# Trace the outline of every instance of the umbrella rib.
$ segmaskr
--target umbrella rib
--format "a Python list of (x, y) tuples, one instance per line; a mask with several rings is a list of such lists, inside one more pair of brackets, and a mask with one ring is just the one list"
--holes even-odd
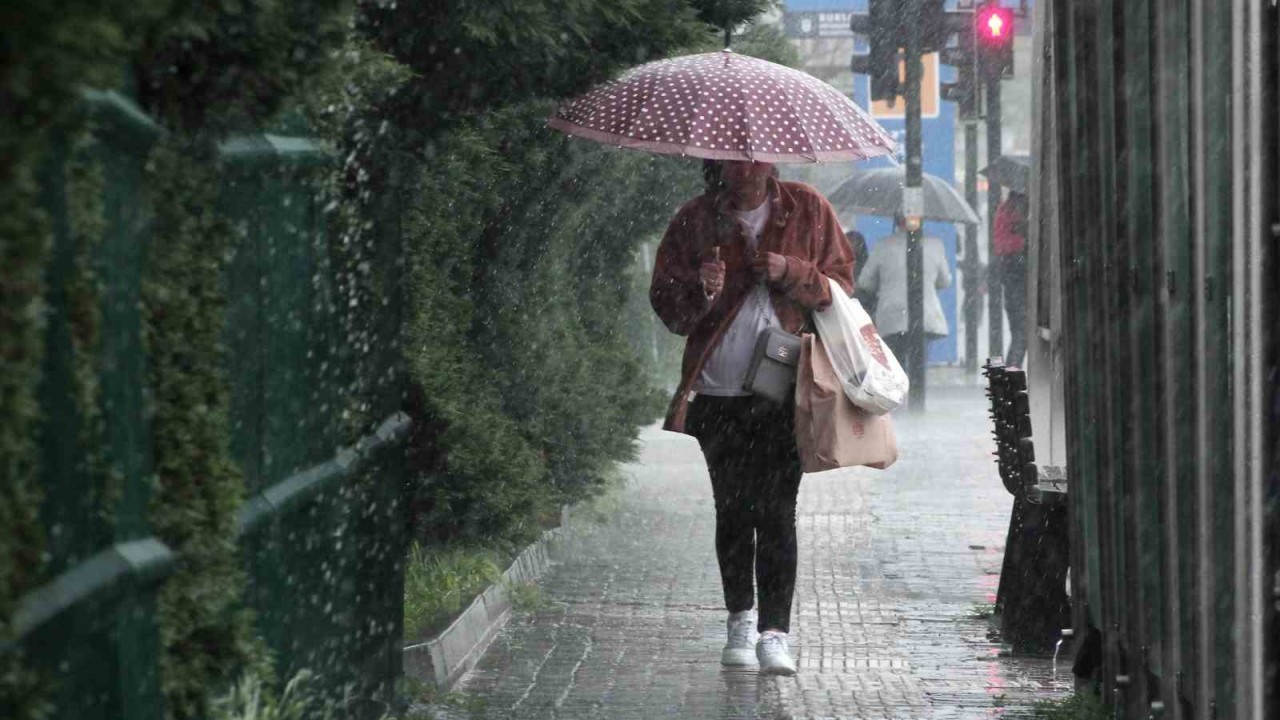
[(786, 102), (786, 106), (792, 109), (795, 116), (797, 127), (801, 130), (805, 140), (809, 142), (809, 154), (800, 153), (801, 158), (802, 156), (817, 162), (817, 158), (816, 149), (809, 128), (805, 126), (803, 114), (795, 103), (794, 99), (785, 84), (777, 81), (770, 78), (770, 81), (775, 83)]

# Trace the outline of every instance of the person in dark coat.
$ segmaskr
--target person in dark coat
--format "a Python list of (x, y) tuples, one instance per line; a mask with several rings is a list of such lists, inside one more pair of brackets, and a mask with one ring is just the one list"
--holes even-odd
[[(845, 234), (849, 241), (854, 258), (854, 270), (855, 276), (867, 263), (869, 253), (865, 236), (857, 230), (846, 230)], [(854, 299), (857, 299), (870, 316), (874, 317), (877, 297), (875, 293), (859, 286), (855, 286)]]
[(1026, 310), (1028, 205), (1027, 197), (1023, 192), (1011, 191), (998, 207), (995, 219), (995, 229), (993, 246), (998, 275), (998, 286), (992, 290), (1002, 294), (1003, 306), (1010, 328), (1010, 345), (1004, 359), (1006, 365), (1021, 367), (1026, 351)]

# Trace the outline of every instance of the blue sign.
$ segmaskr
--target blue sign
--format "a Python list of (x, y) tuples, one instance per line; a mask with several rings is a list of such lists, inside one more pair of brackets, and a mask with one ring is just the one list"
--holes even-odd
[[(955, 184), (955, 104), (947, 102), (938, 102), (934, 113), (922, 119), (923, 170), (950, 183)], [(957, 225), (943, 223), (925, 223), (925, 234), (941, 239), (945, 248), (953, 280), (951, 287), (939, 291), (939, 299), (950, 330), (947, 337), (930, 344), (928, 356), (930, 363), (949, 363), (958, 361), (957, 331), (959, 318), (956, 287), (960, 279), (956, 269)], [(867, 12), (867, 0), (787, 0), (783, 13), (832, 13)], [(892, 219), (861, 215), (857, 221), (857, 228), (867, 239), (869, 249), (892, 232)], [(867, 76), (855, 75), (853, 79), (852, 96), (859, 105), (868, 109), (872, 107)], [(892, 117), (876, 117), (877, 121), (893, 135), (901, 148), (905, 146), (905, 123), (903, 119)], [(931, 79), (935, 83), (954, 80), (954, 69), (948, 66), (941, 66)], [(872, 168), (892, 165), (886, 158), (858, 163), (861, 168)], [(855, 40), (854, 52), (865, 53), (867, 49), (864, 37)], [(925, 95), (938, 93), (938, 87), (921, 88)]]

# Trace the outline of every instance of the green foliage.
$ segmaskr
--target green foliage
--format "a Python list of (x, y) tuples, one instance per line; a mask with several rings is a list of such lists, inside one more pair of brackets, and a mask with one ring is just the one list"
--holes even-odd
[(971, 619), (980, 620), (989, 618), (993, 616), (995, 609), (995, 603), (976, 603), (973, 607), (968, 616)]
[(6, 3), (0, 28), (0, 128), (0, 187), (11, 188), (11, 182), (28, 172), (44, 151), (49, 130), (75, 113), (77, 89), (84, 86), (114, 88), (120, 83), (122, 63), (138, 48), (136, 29), (153, 23), (167, 11), (173, 0), (61, 0), (57, 1)]
[[(0, 361), (5, 369), (0, 375), (0, 477), (0, 526), (6, 530), (0, 534), (0, 639), (11, 635), (9, 623), (20, 597), (40, 581), (44, 538), (38, 515), (42, 496), (37, 480), (39, 459), (36, 431), (41, 416), (36, 394), (44, 355), (44, 267), (51, 249), (48, 219), (39, 208), (37, 186), (31, 172), (30, 161), (13, 168), (4, 192), (0, 192)], [(37, 717), (42, 704), (39, 681), (15, 652), (0, 656), (0, 716), (24, 720)]]
[(370, 125), (371, 111), (412, 77), (410, 69), (375, 47), (367, 38), (350, 33), (341, 45), (335, 47), (323, 68), (309, 83), (306, 91), (296, 98), (311, 132), (335, 145), (364, 146), (385, 134), (385, 128)]
[(696, 169), (669, 159), (611, 151), (550, 133), (539, 126), (550, 105), (533, 103), (501, 111), (465, 125), (439, 141), (420, 180), (419, 200), (409, 208), (405, 224), (412, 301), (406, 348), (411, 379), (421, 388), (422, 415), (438, 432), (427, 464), (427, 513), (420, 524), (441, 538), (532, 536), (538, 514), (585, 496), (611, 462), (631, 456), (635, 425), (652, 419), (661, 403), (649, 388), (622, 326), (630, 279), (627, 273), (637, 240), (665, 225), (674, 207), (697, 188)]
[(307, 83), (333, 59), (332, 49), (343, 44), (353, 9), (353, 0), (209, 0), (173, 3), (166, 14), (144, 30), (134, 66), (139, 102), (153, 117), (171, 127), (184, 130), (220, 133), (250, 128), (273, 119), (284, 100), (302, 93)]
[(716, 28), (725, 29), (733, 29), (751, 21), (761, 14), (776, 7), (780, 4), (779, 0), (690, 0), (700, 20)]
[[(131, 47), (124, 27), (153, 18), (163, 3), (144, 0), (81, 0), (64, 2), (9, 3), (0, 26), (0, 186), (0, 301), (0, 455), (0, 524), (6, 531), (0, 535), (0, 641), (11, 635), (10, 621), (19, 599), (43, 579), (44, 534), (39, 517), (42, 496), (38, 484), (38, 428), (42, 419), (37, 394), (44, 357), (45, 271), (52, 244), (51, 230), (35, 175), (47, 155), (52, 136), (75, 118), (78, 102), (77, 90), (81, 85), (114, 86), (121, 62)], [(70, 219), (77, 234), (77, 269), (70, 292), (82, 312), (73, 320), (77, 327), (77, 399), (86, 420), (78, 430), (92, 436), (100, 425), (94, 379), (86, 373), (95, 355), (96, 311), (92, 277), (85, 263), (97, 235), (92, 224), (95, 208), (72, 204), (72, 210), (86, 210)], [(47, 682), (26, 665), (19, 653), (5, 653), (0, 660), (0, 716), (23, 720), (47, 714)], [(93, 172), (68, 176), (72, 198), (95, 199)], [(97, 499), (100, 510), (111, 495), (109, 491)]]
[[(410, 276), (406, 359), (424, 432), (419, 439), (425, 485), (420, 491), (418, 524), (429, 540), (534, 537), (538, 516), (591, 495), (612, 463), (632, 456), (636, 426), (659, 417), (666, 404), (665, 393), (654, 390), (627, 326), (635, 311), (628, 301), (635, 284), (633, 261), (641, 241), (659, 236), (677, 207), (702, 190), (699, 164), (687, 160), (611, 149), (544, 130), (542, 125), (553, 104), (534, 100), (461, 122), (430, 146), (403, 223)], [(743, 48), (773, 50), (773, 36), (759, 32)]]
[(428, 129), (461, 115), (541, 97), (559, 97), (575, 93), (614, 74), (619, 68), (660, 57), (674, 49), (689, 46), (706, 37), (707, 27), (697, 21), (686, 0), (528, 0), (480, 3), (463, 0), (388, 3), (377, 0), (361, 0), (360, 27), (383, 48), (416, 72), (418, 77), (405, 94), (397, 114)]
[(801, 64), (798, 50), (777, 25), (751, 25), (734, 38), (733, 44), (736, 52), (768, 60), (785, 66), (797, 67)]
[(68, 200), (68, 220), (74, 256), (74, 267), (67, 284), (66, 299), (73, 355), (72, 388), (80, 424), (78, 428), (81, 472), (89, 480), (87, 505), (96, 510), (101, 520), (109, 526), (114, 522), (115, 510), (122, 491), (122, 478), (106, 463), (104, 453), (104, 422), (100, 382), (101, 358), (99, 353), (102, 319), (102, 284), (97, 271), (98, 251), (106, 225), (103, 197), (105, 190), (101, 164), (93, 156), (91, 134), (87, 131), (72, 139), (70, 157), (64, 170), (64, 183)]
[(404, 634), (407, 639), (426, 637), (438, 633), (479, 594), (501, 578), (497, 555), (492, 549), (464, 546), (426, 548), (415, 542), (411, 547), (405, 573)]
[(549, 608), (552, 604), (537, 583), (532, 581), (512, 582), (504, 584), (514, 611), (525, 613), (535, 613)]
[[(76, 115), (77, 88), (82, 85), (113, 86), (118, 78), (120, 63), (132, 47), (125, 27), (154, 18), (167, 2), (140, 0), (75, 0), (66, 2), (10, 3), (0, 24), (0, 166), (0, 291), (0, 358), (6, 371), (0, 376), (0, 477), (0, 526), (6, 529), (0, 544), (0, 637), (4, 634), (18, 598), (41, 580), (43, 538), (38, 519), (40, 501), (36, 430), (41, 416), (36, 397), (44, 353), (45, 269), (51, 246), (51, 232), (35, 177), (36, 169), (44, 162), (53, 130)], [(30, 673), (5, 670), (6, 680), (0, 687), (0, 710), (16, 707), (20, 684), (8, 681)]]
[[(77, 86), (121, 87), (172, 132), (147, 167), (152, 234), (142, 289), (156, 472), (151, 519), (156, 533), (182, 558), (159, 598), (162, 686), (170, 718), (205, 717), (214, 710), (209, 694), (232, 688), (217, 710), (231, 717), (290, 717), (290, 686), (276, 699), (262, 650), (241, 603), (244, 576), (234, 539), (234, 516), (244, 498), (243, 480), (229, 453), (227, 379), (222, 376), (223, 303), (218, 281), (237, 238), (232, 221), (213, 210), (219, 172), (210, 141), (230, 131), (266, 126), (320, 135), (344, 158), (322, 204), (331, 223), (332, 280), (343, 308), (347, 344), (334, 353), (351, 383), (344, 432), (354, 438), (399, 400), (399, 364), (407, 366), (416, 391), (420, 519), (428, 537), (508, 543), (533, 537), (560, 504), (591, 495), (610, 462), (630, 455), (635, 424), (653, 419), (663, 405), (627, 340), (627, 302), (637, 241), (659, 233), (675, 207), (701, 187), (696, 164), (572, 142), (541, 129), (551, 98), (574, 92), (637, 62), (715, 41), (685, 0), (542, 0), (519, 3), (231, 0), (183, 3), (166, 0), (56, 0), (7, 8), (0, 34), (0, 297), (0, 463), (6, 480), (0, 492), (0, 637), (20, 596), (42, 580), (36, 431), (50, 231), (33, 174), (75, 110)], [(83, 422), (79, 432), (98, 510), (114, 505), (115, 479), (106, 475), (98, 448), (103, 425), (96, 371), (101, 284), (93, 262), (102, 230), (102, 175), (88, 154), (75, 154), (65, 173), (75, 266), (67, 291), (73, 336), (74, 392)], [(37, 679), (8, 654), (0, 667), (0, 715), (28, 720), (44, 711)], [(369, 40), (352, 35), (351, 7)]]
[(153, 153), (147, 186), (153, 189), (154, 241), (144, 274), (143, 292), (146, 340), (150, 353), (155, 409), (153, 422), (157, 481), (150, 515), (157, 535), (184, 558), (161, 593), (159, 607), (163, 651), (162, 684), (170, 718), (199, 718), (208, 715), (208, 691), (228, 686), (243, 669), (261, 662), (261, 653), (253, 639), (248, 612), (239, 607), (244, 580), (235, 542), (235, 514), (244, 499), (243, 478), (230, 456), (227, 421), (228, 395), (221, 362), (224, 300), (219, 288), (221, 269), (235, 238), (232, 224), (214, 210), (217, 181), (207, 144), (175, 139), (163, 142)]
[(1106, 720), (1112, 716), (1098, 696), (1090, 691), (1076, 693), (1062, 700), (1048, 700), (1036, 702), (1032, 708), (1032, 716), (1036, 720)]
[(250, 672), (243, 675), (224, 694), (212, 701), (211, 720), (328, 720), (337, 716), (332, 703), (317, 699), (323, 696), (322, 688), (315, 688), (317, 678), (307, 670), (297, 672), (282, 688), (274, 687), (270, 679), (257, 672)]

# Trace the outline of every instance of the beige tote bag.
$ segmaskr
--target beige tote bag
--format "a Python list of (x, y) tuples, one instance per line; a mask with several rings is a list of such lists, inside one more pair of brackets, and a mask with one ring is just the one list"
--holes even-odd
[(865, 466), (881, 469), (891, 466), (898, 457), (898, 446), (890, 415), (874, 415), (856, 406), (846, 394), (819, 337), (813, 334), (803, 334), (801, 345), (801, 355), (797, 374), (795, 420), (796, 440), (804, 472), (812, 473), (844, 467)]

